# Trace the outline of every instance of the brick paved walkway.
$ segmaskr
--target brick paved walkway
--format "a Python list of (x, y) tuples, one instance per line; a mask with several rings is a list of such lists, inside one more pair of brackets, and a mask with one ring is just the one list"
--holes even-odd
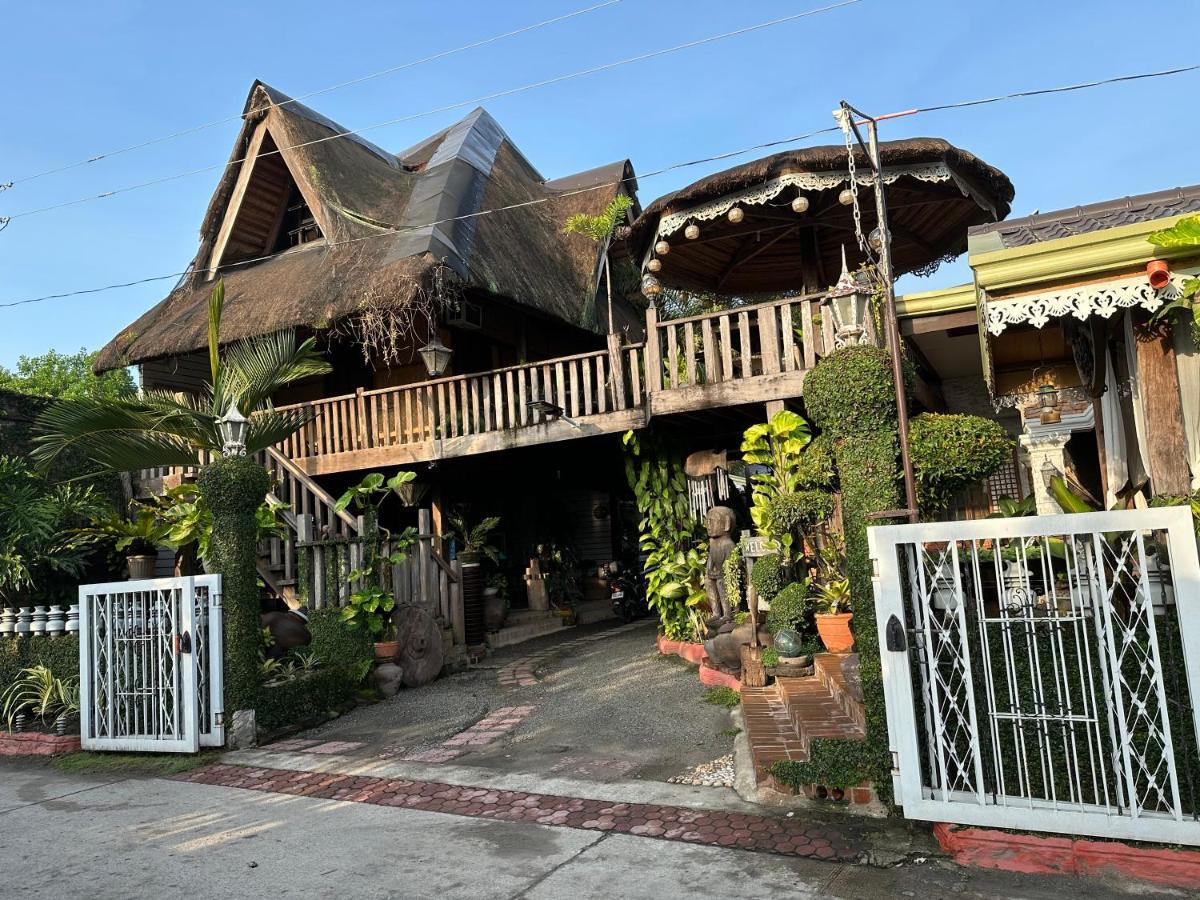
[(176, 780), (274, 793), (414, 809), (506, 821), (519, 821), (587, 830), (622, 833), (660, 839), (818, 859), (848, 861), (858, 857), (860, 851), (842, 832), (829, 826), (811, 823), (801, 818), (779, 818), (660, 805), (625, 803), (453, 785), (442, 783), (219, 764), (176, 775)]

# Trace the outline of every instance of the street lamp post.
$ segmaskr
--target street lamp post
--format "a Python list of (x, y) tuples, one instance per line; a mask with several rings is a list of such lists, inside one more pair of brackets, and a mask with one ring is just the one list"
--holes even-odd
[[(887, 211), (877, 133), (877, 120), (856, 109), (843, 100), (836, 115), (844, 129), (849, 128), (866, 153), (871, 167), (877, 219), (877, 235), (873, 233), (872, 247), (878, 242), (878, 269), (883, 288), (884, 316), (893, 374), (893, 383), (897, 404), (899, 436), (906, 502), (906, 514), (909, 522), (917, 522), (918, 516), (914, 475), (909, 450), (909, 428), (898, 323), (896, 311), (891, 254), (891, 234), (888, 226)], [(868, 133), (867, 142), (863, 140), (854, 116), (866, 121)]]

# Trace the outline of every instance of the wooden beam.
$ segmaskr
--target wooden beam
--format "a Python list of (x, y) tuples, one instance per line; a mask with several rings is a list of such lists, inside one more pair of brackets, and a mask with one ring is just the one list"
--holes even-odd
[(263, 140), (267, 133), (265, 121), (259, 123), (251, 137), (241, 163), (237, 179), (229, 200), (218, 236), (208, 262), (209, 268), (207, 280), (214, 279), (227, 245), (262, 145)]
[(953, 329), (978, 325), (978, 315), (976, 310), (972, 309), (957, 312), (912, 318), (901, 319), (899, 323), (901, 334), (907, 336), (944, 332)]
[(792, 226), (764, 242), (759, 235), (746, 236), (716, 281), (716, 288), (718, 292), (736, 268), (752, 259), (795, 231), (797, 226)]
[(1174, 350), (1169, 329), (1160, 327), (1150, 328), (1142, 322), (1134, 327), (1139, 391), (1146, 419), (1147, 461), (1153, 490), (1156, 495), (1187, 495), (1190, 491), (1190, 473), (1185, 450), (1187, 444)]
[(655, 394), (650, 397), (650, 417), (725, 407), (802, 397), (806, 370), (770, 374), (736, 381), (680, 388)]

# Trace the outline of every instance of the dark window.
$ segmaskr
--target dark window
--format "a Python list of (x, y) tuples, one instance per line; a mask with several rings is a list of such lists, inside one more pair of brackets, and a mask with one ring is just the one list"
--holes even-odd
[(293, 185), (286, 206), (278, 239), (274, 251), (280, 251), (315, 240), (323, 235), (297, 185)]

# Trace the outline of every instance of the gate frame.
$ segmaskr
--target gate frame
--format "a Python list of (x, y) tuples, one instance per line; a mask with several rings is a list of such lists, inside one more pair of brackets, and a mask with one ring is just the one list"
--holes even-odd
[[(1024, 806), (989, 803), (981, 795), (958, 791), (945, 792), (923, 784), (915, 696), (909, 664), (911, 639), (896, 549), (903, 545), (991, 538), (1012, 538), (1144, 530), (1166, 531), (1169, 536), (1172, 579), (1188, 688), (1193, 701), (1193, 728), (1200, 739), (1200, 560), (1190, 507), (1175, 506), (1145, 509), (994, 519), (872, 526), (868, 531), (869, 554), (873, 564), (873, 584), (895, 799), (907, 818), (937, 822), (1194, 845), (1200, 845), (1200, 821), (1154, 813), (1114, 815), (1079, 805), (1005, 795), (1024, 802)], [(894, 614), (904, 626), (905, 650), (887, 649), (888, 622)], [(1056, 827), (1058, 814), (1068, 815), (1067, 828)], [(971, 724), (978, 736), (979, 726), (972, 703)], [(977, 676), (968, 668), (965, 673), (972, 682)], [(971, 533), (986, 526), (986, 534)]]
[[(202, 746), (222, 746), (224, 742), (223, 705), (223, 630), (221, 599), (221, 575), (216, 574), (121, 581), (82, 585), (78, 589), (80, 624), (80, 726), (82, 747), (87, 750), (106, 751), (194, 753)], [(92, 737), (92, 697), (95, 681), (94, 626), (90, 601), (98, 595), (180, 590), (179, 609), (173, 641), (175, 666), (180, 675), (179, 727), (175, 738), (129, 737)], [(209, 722), (200, 722), (199, 671), (200, 662), (196, 588), (207, 587), (208, 655)], [(190, 637), (191, 649), (186, 651), (180, 644), (185, 633)]]

